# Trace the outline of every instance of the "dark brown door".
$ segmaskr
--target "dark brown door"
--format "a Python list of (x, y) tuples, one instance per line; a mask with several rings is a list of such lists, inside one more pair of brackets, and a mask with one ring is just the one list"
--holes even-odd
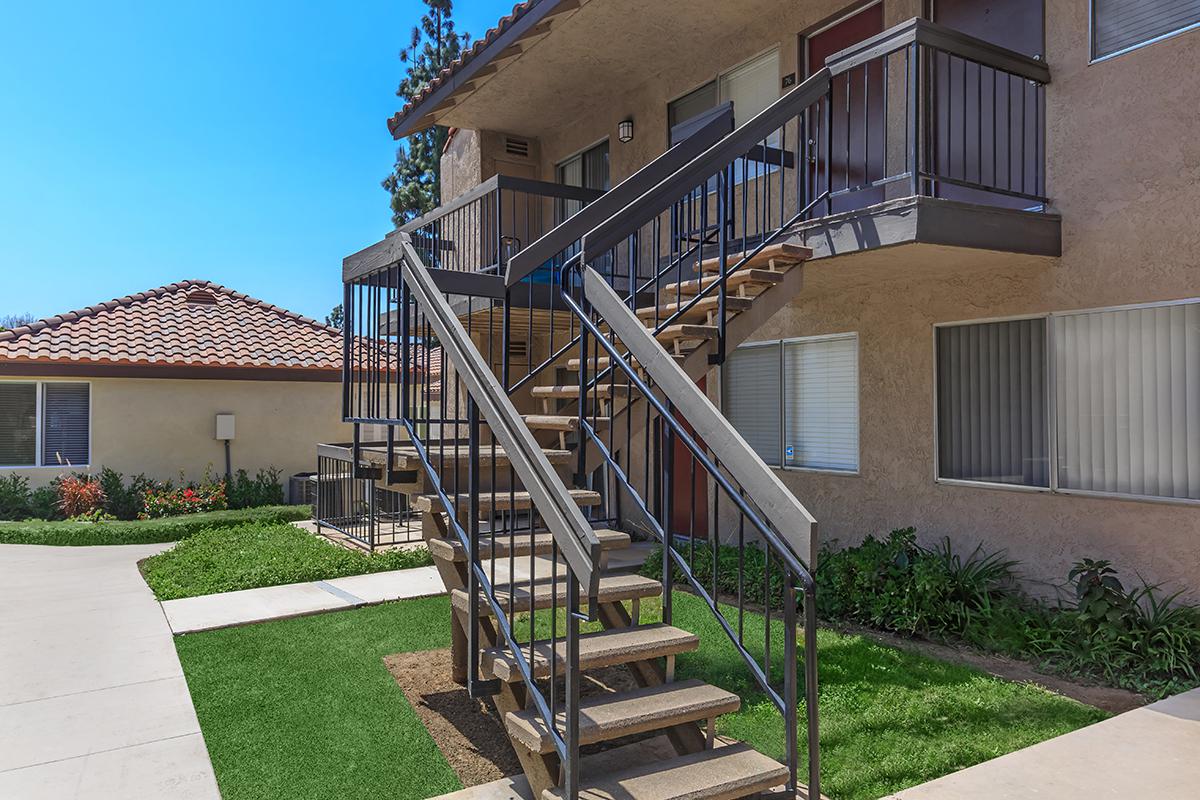
[[(818, 152), (812, 178), (818, 192), (824, 190), (828, 174), (832, 192), (840, 194), (833, 200), (832, 211), (837, 212), (861, 208), (884, 200), (883, 186), (871, 188), (868, 184), (885, 178), (883, 72), (878, 62), (834, 77), (832, 88), (832, 120), (833, 141), (828, 158), (832, 170), (826, 172), (826, 152)], [(827, 57), (883, 31), (883, 4), (877, 3), (806, 38), (807, 75), (824, 67)]]
[[(935, 173), (965, 182), (1036, 194), (1042, 133), (1036, 93), (1024, 86), (1024, 82), (941, 53), (935, 60), (934, 106), (937, 110), (933, 147)], [(1044, 53), (1044, 0), (934, 0), (932, 17), (936, 23), (1030, 56)], [(1031, 201), (941, 181), (935, 183), (935, 194), (945, 198), (1015, 208), (1031, 207)]]
[[(695, 460), (691, 452), (678, 437), (674, 437), (673, 451), (672, 504), (671, 533), (675, 535), (693, 536), (703, 538), (708, 537), (707, 492), (707, 472)], [(676, 419), (681, 423), (689, 435), (696, 439), (694, 429), (681, 417), (676, 414)], [(706, 379), (702, 376), (697, 384), (701, 391), (706, 391)], [(703, 447), (703, 442), (696, 438), (697, 444)]]

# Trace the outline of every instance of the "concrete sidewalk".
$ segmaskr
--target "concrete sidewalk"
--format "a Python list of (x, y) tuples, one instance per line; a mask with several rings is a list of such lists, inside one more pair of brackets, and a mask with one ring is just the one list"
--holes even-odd
[(171, 546), (53, 547), (0, 544), (0, 742), (0, 798), (219, 798), (216, 781), (167, 622), (159, 605), (137, 571), (137, 561)]
[(164, 601), (161, 605), (172, 632), (177, 634), (209, 630), (276, 619), (282, 619), (329, 611), (343, 610), (397, 600), (441, 594), (445, 590), (435, 567), (429, 566), (319, 581), (290, 584)]
[(1192, 800), (1200, 796), (1200, 689), (1195, 689), (966, 769), (897, 793), (886, 800), (1000, 800), (1041, 797), (1062, 800), (1093, 800), (1097, 798), (1153, 798), (1157, 800)]

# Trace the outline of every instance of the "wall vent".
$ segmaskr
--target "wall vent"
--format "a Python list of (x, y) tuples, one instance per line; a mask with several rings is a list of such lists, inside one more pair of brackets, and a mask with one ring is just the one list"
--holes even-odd
[(217, 304), (217, 298), (212, 292), (206, 289), (197, 289), (187, 293), (185, 299), (188, 304), (214, 306)]
[(509, 342), (509, 355), (510, 359), (524, 359), (528, 357), (528, 342), (514, 339)]
[(528, 158), (530, 145), (528, 140), (513, 137), (505, 136), (505, 151), (507, 154), (523, 158)]

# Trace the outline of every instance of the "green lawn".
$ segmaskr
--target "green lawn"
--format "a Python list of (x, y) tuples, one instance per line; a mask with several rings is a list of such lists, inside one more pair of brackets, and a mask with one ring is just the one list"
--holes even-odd
[(289, 797), (310, 800), (353, 798), (397, 800), (428, 797), (461, 788), (459, 782), (383, 664), (382, 658), (391, 653), (447, 647), (450, 639), (448, 602), (438, 597), (176, 637), (176, 643), (224, 800)]
[[(426, 797), (455, 789), (458, 783), (381, 662), (385, 654), (447, 646), (449, 640), (447, 600), (428, 599), (179, 637), (177, 644), (225, 800), (274, 797)], [(1032, 686), (1003, 682), (966, 667), (947, 664), (828, 630), (819, 631), (823, 792), (838, 800), (869, 800), (1098, 721), (1106, 714)], [(678, 659), (678, 676), (702, 678), (742, 695), (743, 710), (720, 719), (720, 732), (745, 740), (776, 758), (783, 754), (783, 726), (776, 710), (755, 687), (727, 639), (697, 597), (676, 594), (674, 624), (702, 634), (701, 650)], [(761, 617), (747, 615), (747, 642), (762, 623)], [(643, 604), (642, 620), (650, 621), (659, 613), (656, 604)]]
[(312, 516), (311, 506), (275, 506), (208, 512), (158, 519), (125, 521), (115, 520), (93, 523), (66, 521), (42, 521), (0, 522), (0, 543), (73, 546), (142, 544), (179, 541), (206, 529), (242, 525), (248, 522), (287, 522), (308, 519)]
[(427, 565), (432, 563), (426, 547), (405, 551), (395, 550), (370, 554), (341, 547), (289, 524), (247, 524), (235, 527), (203, 531), (181, 542), (172, 549), (147, 559), (142, 565), (146, 581), (160, 600), (165, 600), (290, 583), (320, 580)]

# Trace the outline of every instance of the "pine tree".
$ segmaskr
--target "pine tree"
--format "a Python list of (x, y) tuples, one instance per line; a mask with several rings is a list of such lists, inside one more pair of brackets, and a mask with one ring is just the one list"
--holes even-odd
[[(392, 173), (382, 181), (382, 186), (390, 193), (394, 224), (398, 227), (406, 222), (432, 210), (440, 204), (440, 156), (447, 137), (447, 127), (435, 126), (407, 137), (398, 148)], [(422, 0), (428, 9), (412, 32), (409, 46), (400, 53), (401, 62), (408, 66), (396, 94), (406, 102), (456, 59), (469, 43), (470, 35), (456, 32), (452, 18), (452, 0)]]

